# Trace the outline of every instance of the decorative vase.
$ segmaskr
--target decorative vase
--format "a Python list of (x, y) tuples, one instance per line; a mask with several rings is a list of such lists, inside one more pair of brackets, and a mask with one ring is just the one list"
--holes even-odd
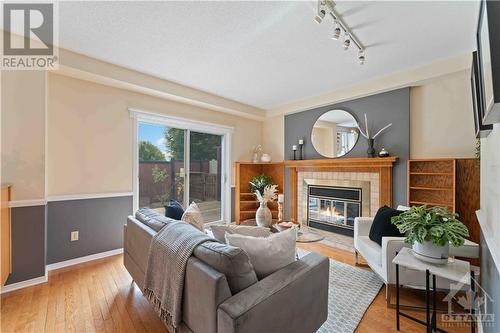
[(266, 203), (261, 202), (259, 207), (256, 212), (256, 224), (259, 226), (266, 227), (270, 227), (272, 223), (272, 214)]
[(259, 154), (256, 152), (254, 152), (252, 158), (252, 162), (255, 163), (259, 163)]
[(424, 243), (420, 243), (416, 242), (412, 244), (413, 253), (417, 258), (423, 261), (431, 263), (438, 264), (442, 263), (443, 264), (447, 262), (449, 253), (449, 244), (443, 245), (445, 246), (440, 246), (435, 244), (431, 241), (425, 241)]
[(367, 152), (367, 156), (371, 158), (374, 157), (375, 157), (374, 140), (373, 138), (369, 138), (371, 139), (367, 139), (369, 149), (368, 147)]

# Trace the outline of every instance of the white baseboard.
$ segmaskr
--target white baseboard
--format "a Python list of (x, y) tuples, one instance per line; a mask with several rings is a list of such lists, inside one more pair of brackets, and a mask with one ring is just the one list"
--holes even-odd
[(47, 274), (43, 276), (11, 284), (4, 286), (1, 289), (1, 294), (28, 287), (39, 284), (48, 282)]
[(2, 287), (0, 291), (1, 294), (28, 287), (39, 284), (48, 282), (48, 271), (54, 270), (75, 265), (78, 264), (95, 260), (123, 253), (123, 247), (118, 249), (112, 250), (95, 254), (77, 258), (56, 263), (52, 264), (46, 266), (45, 271), (45, 275), (43, 276), (7, 285)]
[(70, 266), (99, 259), (123, 253), (123, 248), (119, 248), (119, 249), (112, 250), (95, 254), (68, 260), (51, 264), (46, 266), (46, 271), (50, 271)]

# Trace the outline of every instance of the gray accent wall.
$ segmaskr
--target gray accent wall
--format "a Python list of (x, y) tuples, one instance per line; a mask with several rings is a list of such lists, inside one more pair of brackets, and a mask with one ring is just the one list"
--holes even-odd
[[(315, 151), (310, 139), (313, 126), (317, 119), (328, 110), (339, 109), (348, 111), (359, 121), (364, 122), (364, 115), (366, 112), (372, 132), (381, 128), (389, 123), (393, 123), (392, 127), (375, 139), (375, 148), (377, 152), (384, 146), (391, 155), (400, 157), (393, 171), (393, 205), (406, 204), (407, 189), (406, 163), (410, 155), (410, 93), (408, 87), (379, 94), (325, 106), (285, 116), (285, 136), (284, 145), (285, 159), (293, 159), (292, 145), (297, 145), (300, 139), (304, 139), (304, 159), (321, 159), (325, 158)], [(345, 157), (367, 157), (366, 151), (368, 147), (366, 139), (361, 135), (356, 145)]]
[[(126, 222), (126, 217), (133, 213), (133, 200), (131, 195), (124, 197), (119, 197), (57, 201), (49, 202), (47, 206), (47, 264), (51, 264), (80, 257), (116, 249), (123, 247), (123, 226)], [(70, 235), (72, 231), (79, 231), (79, 241), (70, 241)]]
[(45, 242), (46, 228), (45, 224), (46, 218), (45, 204), (40, 206), (18, 207), (11, 209), (12, 261), (12, 273), (10, 274), (6, 284), (10, 284), (43, 276), (45, 275)]
[(495, 322), (488, 324), (483, 324), (483, 333), (496, 333), (500, 331), (500, 274), (494, 262), (490, 252), (487, 246), (482, 233), (480, 242), (481, 248), (481, 275), (480, 273), (481, 286), (491, 298), (493, 302), (488, 302), (488, 314), (494, 314)]

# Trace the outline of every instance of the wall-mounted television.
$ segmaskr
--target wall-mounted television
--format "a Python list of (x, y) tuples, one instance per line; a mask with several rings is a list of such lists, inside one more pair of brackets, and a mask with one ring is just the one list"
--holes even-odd
[(478, 74), (480, 82), (482, 101), (483, 106), (482, 113), (483, 124), (490, 124), (500, 122), (500, 19), (500, 1), (490, 1), (482, 0), (480, 4), (480, 8), (477, 32), (478, 65), (479, 69)]
[(479, 78), (479, 70), (478, 55), (476, 51), (473, 53), (471, 69), (471, 81), (472, 101), (474, 116), (475, 130), (476, 138), (485, 137), (491, 132), (493, 126), (483, 124), (483, 116), (484, 108), (482, 98), (482, 91), (481, 82)]

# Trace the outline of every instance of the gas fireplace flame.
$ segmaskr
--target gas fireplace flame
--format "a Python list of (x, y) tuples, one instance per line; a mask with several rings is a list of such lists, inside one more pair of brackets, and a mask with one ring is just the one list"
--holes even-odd
[(341, 217), (339, 213), (336, 211), (335, 207), (328, 207), (322, 211), (323, 215), (327, 216), (328, 217), (332, 217), (336, 218)]

